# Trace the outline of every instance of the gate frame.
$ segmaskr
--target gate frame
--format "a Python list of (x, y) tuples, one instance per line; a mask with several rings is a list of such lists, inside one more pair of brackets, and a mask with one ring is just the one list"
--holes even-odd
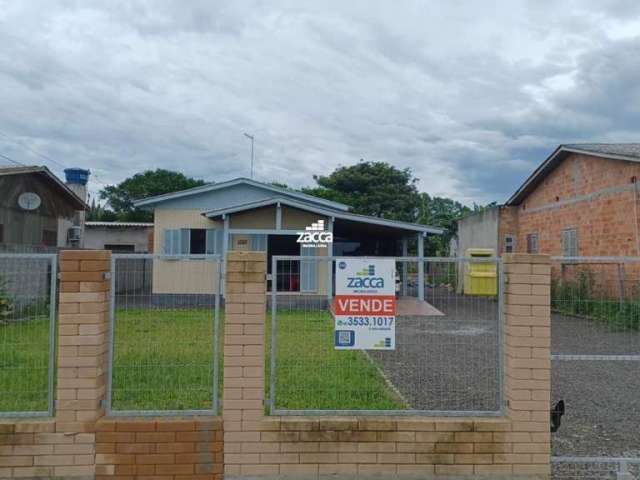
[[(504, 265), (501, 257), (419, 257), (399, 256), (395, 257), (383, 256), (324, 256), (306, 257), (290, 255), (273, 255), (271, 261), (271, 336), (269, 386), (269, 398), (264, 400), (268, 405), (270, 416), (408, 416), (435, 417), (503, 417), (506, 412), (506, 405), (504, 383), (505, 370), (504, 365), (504, 315), (503, 308), (504, 304), (505, 284)], [(319, 262), (327, 262), (333, 272), (333, 262), (340, 259), (354, 259), (365, 260), (392, 259), (405, 265), (411, 262), (423, 267), (418, 270), (424, 272), (424, 262), (441, 263), (491, 263), (496, 265), (498, 288), (497, 297), (497, 326), (496, 330), (497, 352), (496, 373), (497, 377), (497, 396), (498, 408), (494, 410), (458, 410), (449, 411), (443, 410), (421, 410), (417, 409), (395, 410), (365, 410), (343, 409), (336, 410), (314, 409), (280, 409), (275, 407), (276, 403), (277, 365), (276, 359), (277, 349), (277, 265), (278, 261), (295, 260), (299, 261), (308, 260)], [(335, 277), (332, 273), (332, 280), (331, 299), (335, 291)], [(424, 301), (424, 291), (418, 291), (418, 298)]]
[[(177, 255), (157, 254), (152, 253), (142, 254), (112, 254), (110, 262), (111, 282), (109, 306), (109, 322), (107, 375), (107, 383), (104, 403), (106, 416), (125, 417), (137, 416), (141, 417), (164, 416), (188, 416), (211, 415), (216, 416), (220, 414), (220, 396), (221, 392), (219, 388), (219, 358), (223, 348), (220, 344), (220, 299), (223, 293), (223, 260), (221, 255), (187, 255), (181, 254)], [(113, 410), (112, 406), (115, 329), (116, 316), (115, 311), (116, 287), (116, 260), (127, 259), (164, 259), (169, 260), (184, 261), (195, 260), (212, 261), (217, 264), (217, 293), (215, 293), (214, 307), (213, 364), (213, 379), (211, 409), (159, 410)]]
[(0, 258), (21, 258), (48, 259), (48, 263), (51, 267), (50, 275), (49, 302), (49, 321), (48, 344), (48, 352), (47, 409), (40, 411), (28, 411), (6, 412), (0, 411), (0, 419), (7, 418), (25, 418), (50, 417), (54, 415), (55, 409), (55, 383), (56, 361), (56, 346), (57, 318), (58, 290), (57, 286), (58, 278), (58, 254), (52, 253), (0, 253)]

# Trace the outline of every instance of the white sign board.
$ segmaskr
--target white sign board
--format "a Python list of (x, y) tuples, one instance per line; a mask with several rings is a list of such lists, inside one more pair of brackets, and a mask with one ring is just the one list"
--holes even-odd
[(335, 321), (335, 349), (366, 349), (395, 350), (395, 261), (391, 259), (345, 259), (336, 259), (336, 286), (333, 310)]

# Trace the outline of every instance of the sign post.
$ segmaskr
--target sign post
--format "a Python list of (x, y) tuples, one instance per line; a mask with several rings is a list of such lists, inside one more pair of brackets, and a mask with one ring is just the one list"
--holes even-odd
[(396, 309), (395, 286), (395, 259), (360, 259), (347, 258), (336, 260), (336, 293), (333, 306), (335, 322), (335, 349), (395, 350), (395, 315)]

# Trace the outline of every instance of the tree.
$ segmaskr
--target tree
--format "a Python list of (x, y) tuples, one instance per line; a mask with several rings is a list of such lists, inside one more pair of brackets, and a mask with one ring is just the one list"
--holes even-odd
[(115, 212), (107, 209), (101, 204), (96, 202), (95, 198), (93, 198), (87, 214), (86, 221), (113, 221), (117, 220), (117, 216)]
[(117, 185), (110, 185), (100, 191), (100, 198), (107, 201), (119, 221), (153, 221), (153, 213), (134, 208), (132, 201), (152, 196), (188, 189), (206, 184), (203, 180), (195, 179), (178, 172), (161, 169), (147, 171), (133, 175)]
[(313, 176), (318, 186), (310, 188), (302, 188), (303, 192), (312, 195), (350, 205), (355, 213), (397, 220), (410, 221), (415, 221), (420, 199), (416, 186), (418, 179), (414, 178), (410, 169), (399, 169), (385, 162), (370, 162), (362, 160), (355, 165), (337, 168), (328, 176)]

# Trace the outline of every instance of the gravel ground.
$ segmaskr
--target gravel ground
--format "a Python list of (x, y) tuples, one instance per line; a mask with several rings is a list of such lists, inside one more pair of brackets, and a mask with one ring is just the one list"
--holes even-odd
[[(640, 365), (639, 361), (616, 361), (554, 360), (552, 364), (552, 400), (565, 399), (566, 411), (560, 430), (553, 435), (553, 454), (575, 456), (617, 456), (640, 457)], [(640, 355), (640, 332), (616, 330), (602, 323), (582, 318), (557, 314), (552, 314), (552, 354), (589, 355)]]
[[(396, 350), (392, 352), (369, 352), (390, 380), (413, 408), (432, 410), (492, 410), (497, 408), (495, 367), (497, 303), (493, 300), (459, 296), (451, 292), (431, 292), (426, 300), (446, 314), (442, 317), (399, 317), (396, 324)], [(640, 457), (640, 361), (565, 361), (555, 360), (552, 364), (552, 400), (565, 399), (567, 413), (563, 416), (561, 429), (553, 435), (553, 454), (557, 456), (621, 456)], [(640, 332), (616, 331), (601, 323), (570, 316), (552, 314), (552, 353), (557, 354), (640, 354)], [(577, 470), (578, 466), (564, 466), (565, 470)], [(608, 466), (599, 466), (604, 472)]]
[(369, 355), (378, 363), (387, 377), (407, 401), (411, 408), (427, 410), (494, 411), (498, 409), (497, 386), (497, 303), (489, 299), (464, 297), (444, 292), (443, 296), (433, 296), (427, 300), (446, 315), (435, 317), (398, 317), (396, 321), (396, 349), (392, 351), (368, 351)]

